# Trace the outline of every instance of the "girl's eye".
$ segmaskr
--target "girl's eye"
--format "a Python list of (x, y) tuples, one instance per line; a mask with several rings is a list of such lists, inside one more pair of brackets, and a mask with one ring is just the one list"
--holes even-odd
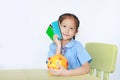
[(69, 28), (72, 30), (74, 30), (74, 28)]
[(72, 30), (74, 28), (69, 28)]
[(63, 27), (67, 27), (65, 26), (63, 25)]

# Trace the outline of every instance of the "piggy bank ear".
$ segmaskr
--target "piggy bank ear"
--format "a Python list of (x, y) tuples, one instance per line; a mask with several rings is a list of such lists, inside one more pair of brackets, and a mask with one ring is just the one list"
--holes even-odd
[(47, 64), (48, 70), (50, 67), (51, 62), (52, 64), (51, 59), (52, 58), (48, 58)]
[(48, 58), (49, 61), (51, 58)]

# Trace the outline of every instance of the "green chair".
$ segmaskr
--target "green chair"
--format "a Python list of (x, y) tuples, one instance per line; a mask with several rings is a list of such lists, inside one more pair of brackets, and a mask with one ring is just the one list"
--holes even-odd
[(92, 58), (92, 62), (90, 64), (90, 69), (91, 67), (90, 74), (100, 78), (102, 80), (109, 80), (109, 73), (110, 73), (114, 72), (115, 68), (117, 53), (117, 47), (115, 45), (102, 43), (87, 43), (85, 47), (86, 47), (87, 50), (90, 54)]

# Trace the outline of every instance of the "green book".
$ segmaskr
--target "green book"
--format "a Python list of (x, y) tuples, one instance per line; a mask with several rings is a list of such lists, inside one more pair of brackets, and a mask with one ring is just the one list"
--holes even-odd
[(46, 31), (47, 34), (52, 41), (53, 39), (54, 33), (51, 25), (49, 25)]

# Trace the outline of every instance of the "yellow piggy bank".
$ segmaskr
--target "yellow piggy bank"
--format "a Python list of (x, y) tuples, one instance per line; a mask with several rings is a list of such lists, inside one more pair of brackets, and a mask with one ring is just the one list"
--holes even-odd
[(67, 69), (68, 67), (68, 61), (67, 60), (63, 55), (59, 54), (55, 54), (55, 55), (49, 58), (48, 59), (48, 65), (47, 63), (48, 69), (51, 68), (58, 70), (59, 68), (57, 65), (59, 64), (60, 65)]

